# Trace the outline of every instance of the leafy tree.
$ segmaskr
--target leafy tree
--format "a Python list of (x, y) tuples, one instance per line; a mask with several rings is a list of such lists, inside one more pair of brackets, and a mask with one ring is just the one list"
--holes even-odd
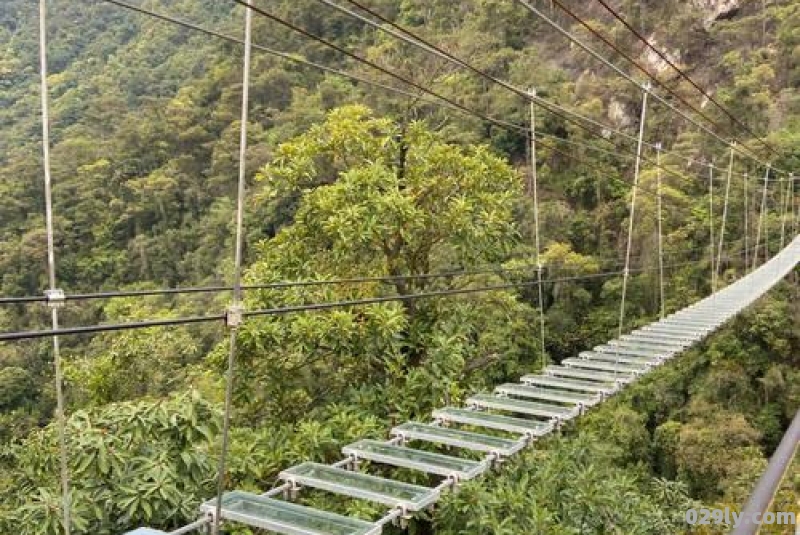
[[(411, 296), (421, 292), (471, 288), (499, 282), (494, 276), (439, 278), (421, 277), (426, 273), (479, 266), (496, 262), (508, 252), (516, 237), (512, 215), (513, 201), (520, 188), (520, 178), (487, 148), (449, 145), (419, 121), (404, 125), (373, 116), (365, 107), (353, 106), (332, 111), (325, 122), (279, 147), (274, 160), (260, 175), (265, 187), (258, 195), (260, 199), (299, 194), (299, 204), (292, 223), (258, 246), (259, 258), (248, 271), (248, 279), (259, 283), (292, 279), (323, 279), (365, 275), (394, 277), (388, 284), (353, 284), (260, 292), (247, 303), (254, 310), (283, 304), (354, 299), (377, 295)], [(423, 411), (434, 403), (460, 395), (462, 381), (470, 379), (479, 369), (511, 369), (519, 351), (511, 333), (523, 328), (529, 310), (506, 292), (443, 300), (404, 299), (400, 303), (262, 319), (249, 323), (242, 333), (246, 400), (252, 410), (298, 415), (356, 385), (387, 381), (384, 392), (370, 392), (371, 404), (379, 404), (381, 398), (401, 414)], [(521, 320), (499, 325), (499, 316)], [(480, 303), (493, 312), (477, 314)], [(511, 358), (499, 359), (510, 351)]]
[[(157, 401), (142, 401), (108, 405), (98, 410), (73, 412), (68, 421), (69, 467), (73, 483), (72, 495), (74, 528), (79, 532), (113, 535), (141, 524), (176, 526), (195, 515), (197, 503), (212, 493), (215, 465), (210, 448), (219, 428), (219, 413), (214, 407), (193, 392)], [(60, 497), (57, 474), (59, 460), (55, 425), (33, 433), (22, 442), (8, 448), (0, 459), (6, 476), (0, 479), (3, 499), (0, 503), (0, 528), (5, 532), (15, 532), (25, 535), (56, 535), (61, 532)]]

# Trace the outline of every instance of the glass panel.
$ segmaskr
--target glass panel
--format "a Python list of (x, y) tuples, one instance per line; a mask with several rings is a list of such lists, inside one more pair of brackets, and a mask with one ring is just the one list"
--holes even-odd
[(561, 378), (544, 375), (526, 375), (521, 379), (524, 383), (536, 386), (543, 386), (571, 390), (600, 393), (609, 393), (615, 391), (617, 387), (613, 382), (601, 383), (595, 382)]
[(606, 345), (614, 346), (636, 348), (653, 348), (665, 351), (679, 352), (684, 350), (685, 345), (674, 341), (651, 339), (649, 340), (641, 337), (637, 338), (631, 338), (623, 337), (622, 339), (609, 341)]
[(445, 476), (455, 475), (462, 479), (470, 479), (483, 472), (488, 467), (482, 463), (476, 461), (404, 447), (396, 446), (373, 440), (362, 440), (343, 448), (344, 455), (353, 455), (358, 458), (413, 469)]
[(475, 405), (480, 407), (489, 408), (548, 418), (568, 419), (575, 416), (579, 413), (576, 409), (552, 405), (525, 401), (485, 394), (478, 394), (467, 399), (466, 403)]
[[(244, 492), (237, 491), (226, 493), (223, 498), (222, 518), (254, 527), (258, 527), (287, 535), (379, 535), (381, 528), (367, 522), (299, 505)], [(211, 500), (203, 504), (202, 508), (206, 513), (215, 510), (217, 500)]]
[(479, 451), (497, 451), (505, 455), (510, 455), (522, 448), (519, 441), (484, 435), (477, 433), (412, 422), (408, 422), (392, 429), (392, 434), (404, 436), (409, 439), (414, 439), (432, 442)]
[(413, 511), (417, 511), (426, 507), (438, 499), (438, 493), (429, 488), (333, 467), (317, 463), (307, 462), (284, 471), (280, 475), (281, 479), (343, 495), (374, 501), (392, 506), (402, 506)]
[(616, 373), (609, 373), (592, 370), (588, 370), (576, 368), (570, 368), (563, 366), (549, 366), (545, 369), (545, 373), (552, 375), (563, 377), (576, 378), (592, 381), (609, 382), (628, 382), (633, 380), (633, 376), (626, 372), (620, 371)]
[(611, 362), (607, 363), (577, 358), (569, 358), (562, 361), (562, 364), (575, 367), (598, 370), (605, 371), (640, 374), (646, 370), (641, 366), (637, 366), (629, 364), (618, 364)]
[(623, 339), (626, 339), (639, 337), (643, 337), (647, 339), (654, 339), (671, 341), (675, 341), (687, 345), (689, 345), (694, 342), (693, 338), (672, 333), (667, 333), (651, 331), (646, 331), (638, 330), (640, 331), (635, 331), (628, 335), (623, 336)]
[(639, 366), (644, 367), (657, 365), (663, 360), (656, 357), (648, 357), (625, 354), (620, 354), (600, 352), (580, 352), (579, 358), (592, 361), (613, 362), (611, 363), (617, 362), (633, 366)]
[(590, 405), (596, 404), (602, 398), (598, 395), (583, 394), (579, 393), (555, 390), (526, 385), (507, 383), (497, 387), (496, 391), (504, 394), (535, 399), (554, 401), (562, 403)]
[(704, 330), (695, 328), (672, 326), (660, 324), (652, 324), (641, 328), (644, 332), (657, 332), (676, 335), (690, 336), (695, 337), (700, 334), (704, 334)]
[(656, 357), (666, 357), (670, 356), (675, 352), (657, 348), (645, 348), (629, 347), (605, 344), (594, 347), (593, 351), (597, 352), (626, 354), (633, 356)]
[(475, 426), (537, 436), (541, 436), (553, 430), (553, 426), (549, 423), (502, 415), (493, 414), (481, 411), (449, 407), (433, 411), (433, 417), (441, 420)]
[(630, 345), (634, 345), (641, 346), (650, 344), (654, 347), (663, 347), (663, 348), (678, 352), (683, 352), (691, 345), (688, 341), (666, 339), (658, 337), (653, 337), (642, 335), (638, 335), (636, 336), (623, 336), (619, 343)]

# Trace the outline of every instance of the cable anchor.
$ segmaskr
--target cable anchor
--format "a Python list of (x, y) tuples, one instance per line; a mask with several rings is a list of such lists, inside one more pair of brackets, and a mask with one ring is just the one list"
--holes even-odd
[(232, 305), (226, 310), (225, 317), (226, 326), (231, 329), (236, 329), (241, 326), (244, 320), (244, 307), (240, 305)]
[(45, 297), (46, 297), (48, 306), (52, 308), (59, 308), (63, 307), (66, 301), (66, 295), (64, 291), (60, 289), (51, 289), (45, 291)]

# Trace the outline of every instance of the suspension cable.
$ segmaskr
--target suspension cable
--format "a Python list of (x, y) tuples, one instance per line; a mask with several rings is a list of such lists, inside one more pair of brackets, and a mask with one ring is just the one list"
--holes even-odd
[(626, 20), (604, 0), (597, 0), (607, 11), (635, 36), (640, 41), (676, 72), (682, 78), (690, 84), (729, 118), (757, 140), (771, 152), (775, 155), (779, 155), (774, 147), (753, 131), (747, 124), (740, 120), (720, 103), (715, 97), (697, 83), (683, 70), (673, 62), (671, 58), (653, 45), (644, 35), (635, 28)]
[[(52, 181), (50, 151), (49, 97), (47, 43), (47, 0), (39, 0), (39, 36), (40, 62), (42, 139), (47, 245), (47, 265), (49, 285), (48, 298), (51, 310), (52, 331), (59, 331), (59, 321), (58, 308), (63, 301), (63, 292), (57, 288), (53, 220)], [(71, 535), (71, 513), (70, 478), (68, 460), (67, 428), (62, 364), (59, 336), (52, 336), (52, 343), (55, 377), (56, 401), (56, 418), (58, 434), (61, 491), (62, 521), (65, 535)]]
[[(446, 106), (461, 113), (482, 119), (507, 130), (525, 132), (525, 127), (482, 114), (478, 114), (449, 100), (442, 100), (440, 95), (433, 99), (396, 87), (390, 86), (343, 71), (313, 62), (301, 57), (253, 44), (253, 49), (293, 62), (318, 69), (350, 80), (437, 106)], [(207, 28), (118, 0), (102, 0), (108, 3), (167, 22), (242, 45), (243, 40)], [(614, 134), (636, 142), (636, 137), (615, 129), (549, 101), (536, 97), (538, 103), (546, 110), (578, 126), (600, 139), (608, 141), (602, 134), (589, 130), (583, 125), (561, 114), (567, 114)], [(585, 147), (608, 154), (633, 159), (635, 156), (605, 150), (601, 148), (546, 134), (542, 133), (538, 135), (554, 138), (566, 143)], [(691, 163), (695, 160), (673, 152), (665, 153)], [(686, 178), (664, 167), (663, 170), (683, 180)], [(402, 77), (398, 78), (406, 83), (412, 83)], [(562, 113), (554, 112), (552, 107)], [(426, 94), (431, 94), (426, 90), (422, 90)], [(653, 146), (646, 142), (645, 146)]]
[[(520, 4), (536, 15), (548, 25), (554, 29), (573, 43), (588, 53), (615, 72), (623, 78), (636, 86), (640, 88), (641, 84), (614, 64), (610, 62), (599, 53), (559, 25), (534, 6), (527, 0), (515, 0)], [(726, 146), (730, 146), (732, 144), (720, 136), (715, 132), (675, 107), (665, 99), (654, 92), (653, 97), (685, 120), (715, 138)], [(756, 162), (760, 165), (765, 165), (758, 158), (746, 153), (742, 153), (743, 156)], [(567, 13), (572, 13), (558, 0), (550, 0)]]
[(748, 274), (750, 265), (749, 258), (749, 253), (748, 249), (749, 243), (749, 213), (748, 190), (748, 176), (745, 172), (745, 178), (743, 182), (743, 225), (744, 229), (743, 233), (745, 254), (745, 265), (744, 272)]
[[(575, 125), (593, 136), (607, 141), (603, 132), (613, 133), (638, 144), (638, 138), (604, 124), (534, 95), (504, 80), (482, 70), (452, 54), (408, 29), (394, 22), (355, 0), (346, 0), (387, 25), (382, 25), (336, 3), (331, 0), (316, 0), (372, 27), (457, 65), (527, 100), (533, 99), (539, 106), (565, 121)], [(664, 171), (675, 176), (681, 180), (687, 180), (683, 176), (665, 167)], [(602, 130), (598, 132), (586, 126), (583, 121)], [(640, 154), (642, 161), (653, 164), (650, 160)]]
[[(665, 315), (665, 297), (664, 278), (663, 229), (662, 200), (662, 182), (661, 171), (660, 167), (656, 169), (657, 187), (657, 222), (659, 271), (660, 319), (664, 319)], [(661, 153), (661, 146), (658, 142), (656, 150), (656, 160), (660, 165)]]
[[(245, 38), (243, 68), (242, 95), (239, 156), (239, 169), (237, 189), (237, 198), (233, 296), (233, 303), (226, 314), (227, 326), (230, 330), (229, 339), (229, 351), (227, 368), (221, 451), (219, 461), (217, 477), (217, 489), (215, 513), (212, 529), (213, 535), (219, 535), (220, 524), (222, 515), (222, 504), (227, 472), (226, 463), (229, 447), (237, 346), (237, 334), (243, 318), (242, 262), (243, 244), (243, 219), (246, 185), (246, 165), (249, 106), (252, 40), (252, 11), (247, 8), (245, 15)], [(249, 5), (252, 0), (246, 0)]]
[[(721, 126), (704, 112), (681, 95), (664, 83), (636, 60), (605, 36), (580, 17), (573, 11), (568, 8), (558, 0), (554, 0), (557, 6), (587, 30), (593, 35), (635, 67), (652, 81), (663, 88), (685, 106), (709, 123), (718, 130), (722, 130)], [(678, 111), (670, 106), (665, 100), (661, 102), (677, 112)], [(683, 116), (686, 120), (690, 120), (688, 116)], [(725, 144), (732, 145), (726, 139)], [(707, 132), (711, 133), (713, 131), (709, 130)]]
[(780, 248), (783, 249), (785, 242), (786, 218), (786, 213), (788, 210), (789, 193), (789, 189), (790, 183), (787, 182), (786, 186), (781, 188), (781, 220), (780, 243)]
[[(766, 205), (768, 178), (770, 169), (768, 165), (764, 178), (764, 184), (757, 226), (756, 241), (752, 269), (756, 268), (758, 264), (758, 251), (761, 239), (762, 227), (764, 223)], [(768, 250), (765, 254), (766, 258), (768, 255)]]
[(723, 208), (721, 225), (719, 233), (719, 243), (715, 271), (715, 280), (719, 282), (721, 260), (722, 256), (724, 242), (724, 238), (728, 209), (732, 170), (734, 161), (734, 151), (731, 147), (730, 154), (727, 179), (725, 189)]
[[(537, 268), (537, 279), (540, 333), (541, 349), (541, 366), (543, 370), (547, 363), (547, 358), (545, 336), (545, 317), (543, 293), (542, 275), (543, 265), (541, 259), (540, 232), (539, 213), (538, 186), (537, 156), (536, 133), (536, 117), (534, 101), (531, 98), (530, 105), (530, 140), (531, 192), (533, 200), (534, 233), (535, 249), (535, 260)], [(536, 90), (531, 90), (531, 96), (535, 96)]]
[(715, 252), (716, 245), (714, 229), (714, 198), (713, 194), (714, 166), (709, 164), (708, 169), (708, 187), (709, 209), (709, 237), (710, 259), (710, 279), (711, 292), (712, 294), (716, 292)]
[[(636, 200), (641, 164), (641, 159), (637, 158), (635, 166), (634, 183), (631, 194), (631, 198), (629, 214), (628, 231), (625, 260), (625, 264), (623, 275), (620, 305), (618, 332), (620, 339), (623, 334), (625, 315), (626, 296), (630, 264), (630, 258), (632, 246), (635, 215), (636, 213)], [(642, 107), (639, 125), (639, 139), (638, 152), (642, 152), (642, 141), (644, 137), (645, 126), (646, 122), (648, 97), (650, 93), (649, 88), (645, 87), (642, 93)], [(616, 365), (619, 365), (619, 356), (617, 354)]]
[[(311, 61), (295, 54), (289, 54), (253, 43), (253, 49), (302, 65), (311, 67), (362, 84), (424, 102), (436, 106), (445, 106), (464, 114), (486, 120), (497, 126), (511, 130), (526, 131), (525, 127), (495, 118), (477, 115), (463, 107), (455, 105), (449, 100), (431, 99), (419, 94), (396, 87), (391, 86), (354, 74)], [(151, 10), (129, 4), (120, 0), (102, 0), (105, 2), (166, 22), (242, 45), (241, 39), (219, 32)], [(554, 113), (550, 108), (554, 108), (564, 114), (570, 115), (610, 133), (635, 142), (636, 137), (598, 122), (590, 118), (546, 100), (536, 97), (543, 108)], [(631, 153), (622, 154), (583, 144), (587, 148), (613, 155), (634, 159), (635, 155)], [(696, 161), (694, 158), (685, 156), (673, 151), (664, 151), (665, 155), (673, 156), (690, 164)], [(563, 142), (580, 146), (578, 142), (549, 135)], [(603, 140), (609, 141), (601, 134), (587, 129), (587, 132)], [(682, 179), (685, 178), (667, 169), (663, 170)], [(394, 24), (386, 18), (387, 22), (403, 31), (402, 27)], [(654, 149), (654, 144), (645, 142), (645, 146)], [(556, 114), (563, 119), (572, 122), (568, 117)], [(734, 173), (738, 177), (744, 178), (744, 174)], [(776, 177), (775, 181), (790, 180)], [(549, 136), (540, 132), (539, 136)], [(582, 128), (581, 124), (573, 123)], [(375, 16), (381, 16), (371, 11)]]

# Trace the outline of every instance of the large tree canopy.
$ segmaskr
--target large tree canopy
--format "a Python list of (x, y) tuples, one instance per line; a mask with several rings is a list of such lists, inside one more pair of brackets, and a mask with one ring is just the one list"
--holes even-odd
[[(500, 282), (496, 275), (427, 278), (423, 274), (492, 264), (506, 256), (517, 238), (512, 210), (521, 193), (521, 177), (487, 147), (464, 147), (448, 143), (423, 122), (399, 123), (375, 116), (363, 106), (349, 106), (331, 111), (325, 121), (279, 147), (272, 162), (258, 175), (264, 186), (258, 197), (282, 202), (287, 196), (297, 199), (292, 222), (258, 245), (258, 256), (246, 275), (250, 282), (378, 276), (396, 277), (387, 283), (352, 284), (263, 291), (249, 299), (248, 308), (257, 309), (315, 301), (329, 301), (475, 287)], [(256, 320), (248, 324), (241, 337), (248, 385), (243, 399), (254, 412), (269, 411), (301, 415), (309, 408), (369, 382), (372, 409), (399, 413), (424, 412), (431, 404), (456, 395), (473, 371), (490, 366), (511, 368), (521, 353), (513, 333), (523, 326), (531, 310), (506, 292), (445, 299), (409, 299), (394, 303)]]

